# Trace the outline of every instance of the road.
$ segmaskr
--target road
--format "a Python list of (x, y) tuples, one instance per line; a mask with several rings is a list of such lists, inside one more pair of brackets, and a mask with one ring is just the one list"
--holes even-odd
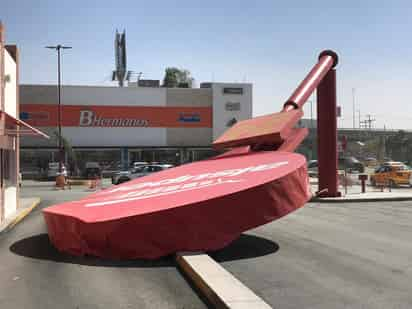
[(50, 205), (67, 200), (77, 199), (89, 193), (84, 188), (75, 187), (71, 190), (57, 191), (50, 189), (50, 182), (43, 185), (34, 185), (23, 184), (22, 196), (40, 196), (43, 200), (40, 206), (23, 221), (10, 231), (0, 235), (0, 308), (70, 308), (74, 309), (125, 308), (206, 308), (206, 306), (178, 271), (172, 257), (162, 259), (154, 262), (144, 261), (104, 261), (94, 258), (77, 258), (58, 253), (49, 242), (46, 232), (46, 228), (41, 213), (41, 209)]
[[(412, 308), (412, 202), (381, 202), (376, 203), (319, 204), (311, 203), (286, 217), (243, 234), (239, 239), (225, 249), (209, 254), (252, 290), (275, 308), (289, 309), (370, 308)], [(165, 258), (154, 262), (142, 261), (104, 261), (93, 258), (76, 258), (58, 253), (49, 243), (40, 209), (60, 201), (77, 199), (89, 193), (77, 188), (64, 192), (50, 190), (50, 185), (37, 186), (23, 188), (23, 196), (42, 196), (43, 204), (21, 223), (8, 233), (0, 235), (0, 308), (206, 308), (204, 304), (178, 271), (172, 258)]]
[(375, 203), (320, 204), (312, 203), (286, 217), (251, 231), (248, 235), (256, 237), (248, 253), (254, 258), (223, 261), (222, 265), (255, 292), (275, 308), (289, 309), (296, 308), (315, 308), (319, 309), (340, 308), (386, 308), (412, 308), (412, 202), (381, 202)]

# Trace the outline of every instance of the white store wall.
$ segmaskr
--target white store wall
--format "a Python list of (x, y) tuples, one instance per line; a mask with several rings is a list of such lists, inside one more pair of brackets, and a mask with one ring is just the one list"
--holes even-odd
[[(252, 84), (244, 83), (241, 84), (237, 83), (212, 83), (213, 99), (213, 140), (217, 139), (222, 134), (228, 129), (227, 122), (236, 117), (237, 121), (252, 118)], [(243, 88), (243, 94), (224, 94), (224, 88)], [(240, 110), (236, 111), (230, 111), (226, 110), (226, 103), (240, 103)]]
[(79, 86), (64, 86), (62, 93), (62, 103), (65, 105), (108, 105), (114, 106), (118, 105), (127, 106), (166, 106), (166, 88), (149, 88), (109, 87)]
[(16, 92), (16, 80), (17, 74), (16, 76), (17, 71), (16, 64), (14, 60), (10, 55), (6, 49), (4, 49), (5, 57), (4, 56), (5, 62), (5, 75), (8, 80), (5, 84), (5, 112), (16, 118), (17, 118), (16, 107), (17, 103)]
[[(79, 105), (128, 106), (166, 106), (166, 88), (152, 88), (122, 87), (88, 86), (78, 86), (62, 85), (61, 99), (62, 105)], [(57, 104), (57, 87), (54, 85), (20, 85), (20, 100), (21, 104)]]
[[(136, 127), (132, 128), (76, 127), (62, 127), (62, 134), (69, 139), (74, 147), (136, 147), (155, 146), (159, 147), (168, 146), (172, 147), (179, 146), (210, 146), (211, 142), (228, 129), (227, 124), (233, 117), (239, 121), (252, 118), (252, 84), (246, 83), (209, 83), (210, 87), (204, 88), (183, 89), (173, 88), (115, 87), (93, 86), (63, 86), (62, 93), (62, 105), (103, 106), (130, 106), (205, 107), (212, 106), (212, 127), (194, 128), (157, 128), (153, 127), (145, 128)], [(24, 111), (24, 105), (37, 104), (56, 104), (57, 96), (57, 89), (55, 85), (20, 85), (20, 102)], [(47, 140), (21, 138), (22, 147), (45, 146), (56, 146), (55, 139)], [(227, 88), (242, 88), (242, 94), (224, 94), (222, 89)], [(240, 110), (226, 110), (226, 103), (240, 103)], [(53, 128), (40, 127), (44, 130), (54, 136)]]
[[(17, 84), (17, 67), (15, 62), (6, 49), (4, 49), (4, 56), (5, 64), (4, 62), (6, 80), (4, 92), (5, 98), (5, 112), (9, 114), (14, 117), (17, 117), (17, 112), (16, 108), (17, 104), (16, 90)], [(15, 183), (12, 183), (5, 188), (4, 195), (4, 203), (5, 207), (4, 212), (6, 218), (12, 214), (17, 210), (17, 188)], [(11, 173), (16, 174), (17, 171), (9, 166), (4, 167), (9, 168)], [(10, 175), (11, 179), (16, 179), (16, 175)], [(14, 151), (16, 151), (16, 146), (14, 143)]]
[(4, 193), (5, 203), (5, 218), (7, 218), (11, 215), (15, 213), (17, 209), (17, 189), (15, 186), (11, 186), (6, 188), (5, 189)]

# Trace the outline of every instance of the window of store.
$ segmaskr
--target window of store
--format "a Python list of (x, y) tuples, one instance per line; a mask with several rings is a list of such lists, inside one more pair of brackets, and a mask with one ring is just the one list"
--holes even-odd
[(162, 150), (156, 150), (155, 153), (155, 161), (160, 163), (163, 164), (168, 164), (179, 165), (180, 163), (180, 149), (166, 149)]
[(166, 164), (179, 165), (181, 162), (180, 153), (180, 149), (176, 148), (171, 148), (169, 149), (145, 149), (141, 151), (141, 161), (150, 162), (155, 162), (161, 164)]
[(76, 159), (76, 166), (80, 170), (76, 172), (83, 176), (86, 172), (85, 167), (87, 162), (97, 162), (101, 169), (103, 177), (110, 176), (112, 173), (121, 169), (121, 149), (75, 149), (74, 151)]
[(1, 152), (1, 157), (2, 165), (1, 167), (2, 171), (2, 175), (3, 187), (6, 188), (12, 186), (16, 186), (17, 183), (16, 162), (15, 152), (11, 150), (2, 149)]
[(20, 149), (20, 171), (22, 175), (23, 179), (38, 179), (46, 176), (47, 172), (48, 164), (52, 162), (58, 162), (58, 151), (51, 149)]
[(219, 154), (220, 153), (212, 149), (193, 149), (195, 150), (191, 150), (191, 161), (198, 161), (210, 158)]

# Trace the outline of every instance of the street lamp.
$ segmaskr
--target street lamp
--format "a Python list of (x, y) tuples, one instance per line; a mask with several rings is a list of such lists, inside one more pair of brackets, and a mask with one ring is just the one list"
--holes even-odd
[(312, 105), (313, 101), (311, 100), (306, 101), (310, 103), (310, 128), (313, 129), (313, 109)]
[(58, 138), (59, 160), (59, 169), (58, 169), (60, 176), (62, 173), (62, 167), (63, 155), (61, 131), (61, 59), (61, 53), (61, 49), (69, 49), (73, 48), (69, 46), (65, 46), (58, 44), (60, 45), (52, 46), (47, 46), (44, 48), (53, 49), (57, 51), (58, 59)]
[(310, 103), (310, 118), (309, 135), (309, 139), (311, 144), (310, 149), (310, 159), (314, 158), (313, 157), (313, 141), (314, 137), (313, 128), (314, 130), (313, 121), (313, 100), (308, 100), (306, 101)]

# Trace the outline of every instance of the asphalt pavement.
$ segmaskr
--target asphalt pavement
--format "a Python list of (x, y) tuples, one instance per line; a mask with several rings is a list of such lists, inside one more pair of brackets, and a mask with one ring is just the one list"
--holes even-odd
[(10, 231), (0, 234), (0, 308), (71, 308), (75, 309), (94, 308), (206, 308), (205, 304), (194, 291), (178, 270), (173, 257), (168, 257), (155, 261), (136, 260), (132, 261), (110, 261), (89, 257), (74, 257), (59, 253), (49, 242), (45, 225), (40, 209), (59, 202), (77, 199), (90, 193), (83, 187), (73, 187), (72, 190), (58, 191), (52, 189), (51, 183), (42, 183), (28, 182), (23, 184), (22, 196), (38, 196), (42, 197), (42, 203), (28, 216)]
[[(274, 308), (290, 309), (369, 308), (412, 308), (412, 241), (412, 202), (382, 202), (363, 203), (309, 203), (301, 209), (281, 219), (243, 234), (240, 238), (223, 250), (209, 254), (221, 265), (266, 302)], [(205, 308), (206, 306), (177, 269), (173, 256), (154, 261), (106, 261), (91, 257), (79, 258), (58, 253), (49, 242), (40, 209), (60, 201), (77, 199), (89, 193), (83, 186), (64, 191), (51, 190), (50, 185), (33, 183), (23, 187), (23, 196), (42, 196), (43, 202), (37, 209), (11, 231), (0, 235), (0, 308)]]
[(255, 252), (253, 258), (227, 261), (221, 264), (258, 295), (275, 308), (289, 309), (312, 308), (322, 309), (337, 308), (365, 309), (369, 308), (402, 309), (412, 308), (412, 202), (371, 202), (370, 203), (308, 204), (303, 208), (281, 219), (256, 229), (248, 233), (249, 237), (256, 237), (251, 244), (250, 253)]

